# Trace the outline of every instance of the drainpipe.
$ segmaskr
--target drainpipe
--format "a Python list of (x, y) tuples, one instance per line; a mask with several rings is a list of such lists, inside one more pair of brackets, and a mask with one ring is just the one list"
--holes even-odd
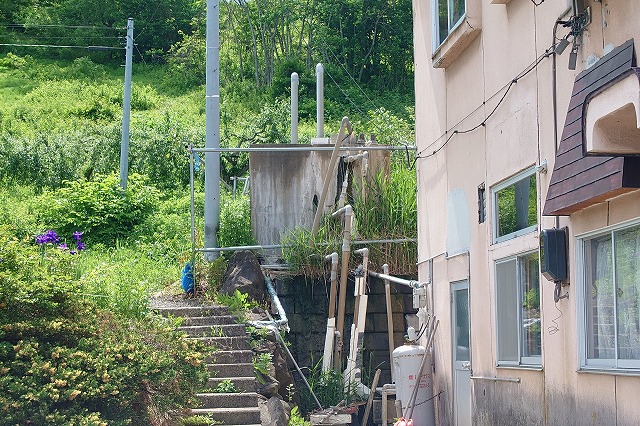
[(344, 178), (340, 195), (338, 203), (338, 209), (340, 209), (344, 207), (345, 203), (347, 190), (348, 186), (348, 182), (349, 176), (348, 169), (346, 169), (345, 172)]
[[(388, 336), (389, 352), (390, 363), (391, 369), (391, 381), (395, 384), (395, 372), (393, 366), (393, 364), (394, 338), (393, 312), (391, 303), (390, 282), (388, 279), (384, 279), (385, 287), (385, 296), (387, 319)], [(385, 275), (388, 275), (389, 271), (389, 267), (386, 263), (381, 266)]]
[[(557, 30), (562, 18), (572, 11), (572, 7), (569, 7), (559, 16), (553, 26), (552, 47), (553, 54), (552, 57), (552, 106), (553, 110), (554, 150), (554, 165), (558, 149), (558, 129), (557, 106), (557, 71), (556, 58), (557, 54), (556, 50), (557, 46), (556, 44), (557, 36), (556, 37)], [(556, 215), (555, 223), (555, 227), (559, 229), (559, 216)]]
[(331, 283), (329, 305), (329, 310), (323, 357), (323, 362), (322, 371), (328, 371), (331, 367), (332, 356), (334, 348), (335, 334), (335, 327), (336, 323), (335, 318), (335, 311), (337, 288), (337, 276), (338, 254), (335, 252), (326, 256), (324, 260), (331, 260), (331, 275), (330, 277)]
[(334, 352), (334, 365), (335, 369), (339, 370), (341, 366), (342, 346), (342, 339), (344, 335), (344, 327), (347, 280), (349, 268), (350, 245), (351, 237), (351, 223), (352, 209), (351, 205), (347, 205), (332, 214), (333, 218), (344, 214), (344, 222), (341, 271), (340, 280), (338, 306), (338, 312), (336, 328), (337, 340)]
[(299, 78), (298, 73), (294, 72), (291, 75), (291, 144), (298, 144), (298, 94)]
[(357, 268), (354, 274), (355, 278), (354, 294), (355, 298), (354, 307), (354, 314), (350, 337), (350, 348), (347, 360), (347, 366), (344, 374), (345, 386), (356, 385), (356, 392), (360, 392), (363, 397), (371, 391), (362, 383), (361, 377), (362, 367), (362, 357), (360, 354), (360, 349), (362, 345), (366, 319), (367, 305), (366, 284), (368, 265), (369, 249), (365, 247), (354, 251), (354, 254), (358, 254), (363, 256), (362, 264)]

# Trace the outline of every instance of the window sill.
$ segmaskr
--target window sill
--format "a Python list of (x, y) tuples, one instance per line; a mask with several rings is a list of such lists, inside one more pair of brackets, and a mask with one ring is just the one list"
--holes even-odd
[(467, 1), (467, 10), (464, 18), (435, 51), (432, 57), (432, 66), (435, 68), (445, 68), (452, 64), (455, 60), (478, 35), (481, 29), (481, 1)]
[(613, 369), (609, 369), (589, 367), (582, 367), (576, 371), (580, 374), (597, 374), (606, 375), (623, 376), (627, 376), (640, 377), (640, 370), (633, 370)]
[(542, 365), (505, 365), (501, 364), (496, 366), (497, 369), (502, 369), (506, 370), (510, 369), (517, 370), (540, 371), (544, 371)]

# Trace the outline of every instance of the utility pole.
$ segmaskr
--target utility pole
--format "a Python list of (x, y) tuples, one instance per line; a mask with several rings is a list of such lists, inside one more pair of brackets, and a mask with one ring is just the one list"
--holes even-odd
[[(219, 0), (207, 0), (206, 22), (206, 125), (205, 148), (220, 148), (220, 100), (219, 77)], [(205, 158), (205, 189), (204, 218), (204, 249), (216, 248), (217, 244), (216, 234), (219, 222), (220, 204), (220, 152), (207, 152)], [(206, 259), (210, 261), (218, 257), (216, 252), (205, 252)]]
[(128, 161), (129, 141), (130, 119), (130, 104), (131, 90), (132, 68), (133, 40), (133, 33), (134, 27), (133, 18), (128, 18), (127, 25), (127, 31), (125, 53), (125, 74), (124, 85), (123, 110), (121, 144), (120, 163), (120, 185), (122, 189), (126, 189), (128, 177)]

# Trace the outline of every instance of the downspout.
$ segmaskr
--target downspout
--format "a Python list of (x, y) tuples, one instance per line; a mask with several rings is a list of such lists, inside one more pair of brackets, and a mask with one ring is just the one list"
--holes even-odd
[(344, 228), (343, 235), (342, 258), (338, 305), (338, 312), (336, 328), (337, 339), (334, 352), (334, 366), (336, 370), (340, 370), (342, 353), (342, 344), (344, 333), (344, 327), (346, 298), (347, 280), (349, 268), (350, 245), (351, 237), (351, 223), (352, 209), (351, 205), (347, 205), (332, 214), (333, 218), (344, 214)]
[(326, 256), (324, 260), (331, 260), (331, 274), (330, 279), (331, 283), (329, 305), (329, 310), (323, 357), (322, 371), (328, 371), (331, 367), (332, 358), (336, 336), (335, 328), (336, 324), (335, 315), (335, 311), (337, 288), (337, 276), (338, 254), (335, 252)]
[(291, 144), (298, 144), (298, 99), (299, 77), (297, 73), (293, 72), (291, 75)]

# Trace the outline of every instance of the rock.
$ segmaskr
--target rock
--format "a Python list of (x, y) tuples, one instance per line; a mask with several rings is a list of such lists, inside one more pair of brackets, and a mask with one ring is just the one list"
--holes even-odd
[(236, 253), (230, 258), (221, 289), (221, 293), (229, 295), (233, 295), (237, 290), (248, 295), (252, 299), (262, 303), (266, 298), (265, 278), (257, 258), (251, 251), (245, 250)]
[(265, 402), (260, 404), (261, 422), (262, 426), (286, 426), (288, 425), (291, 409), (287, 403), (278, 397), (271, 397)]

